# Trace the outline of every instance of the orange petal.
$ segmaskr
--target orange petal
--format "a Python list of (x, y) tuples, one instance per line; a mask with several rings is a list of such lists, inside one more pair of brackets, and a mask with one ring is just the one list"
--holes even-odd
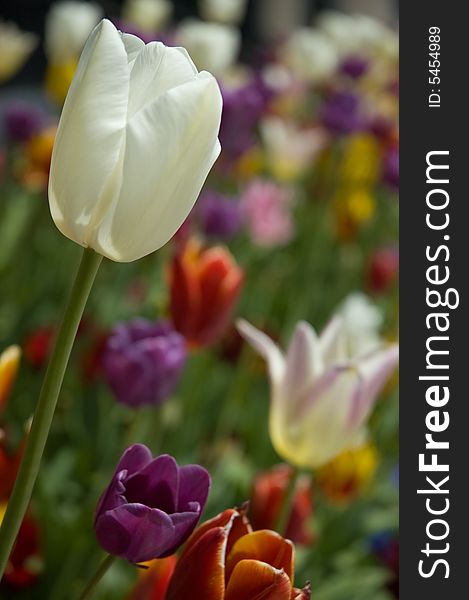
[(292, 600), (310, 600), (311, 596), (311, 587), (309, 583), (301, 590), (295, 588), (292, 593)]
[(180, 558), (176, 567), (167, 592), (166, 600), (181, 600), (187, 598), (194, 600), (224, 600), (225, 588), (225, 571), (224, 567), (226, 547), (229, 532), (226, 527), (213, 527), (200, 536)]
[(0, 411), (5, 405), (17, 372), (21, 355), (21, 351), (19, 346), (14, 345), (5, 349), (0, 355)]
[(186, 543), (183, 550), (183, 556), (195, 543), (201, 536), (211, 529), (219, 527), (226, 528), (228, 531), (227, 555), (233, 544), (241, 537), (253, 531), (245, 514), (245, 510), (242, 508), (240, 509), (227, 509), (215, 517), (205, 522), (197, 528)]
[(294, 569), (294, 548), (292, 543), (273, 531), (267, 530), (259, 530), (246, 535), (239, 539), (234, 545), (226, 561), (226, 572), (228, 580), (237, 564), (244, 559), (252, 559), (263, 562), (279, 570), (283, 569), (291, 581), (293, 581)]
[(199, 318), (200, 302), (200, 292), (197, 274), (192, 261), (186, 260), (184, 255), (175, 257), (172, 263), (170, 273), (170, 309), (172, 320), (176, 329), (189, 338), (192, 336)]
[(175, 568), (177, 559), (175, 555), (162, 559), (158, 559), (150, 562), (148, 570), (143, 571), (134, 589), (129, 596), (129, 600), (164, 600), (170, 580)]
[(243, 560), (237, 563), (234, 569), (228, 584), (225, 600), (291, 600), (292, 587), (290, 579), (283, 570), (276, 569), (268, 564), (255, 560)]

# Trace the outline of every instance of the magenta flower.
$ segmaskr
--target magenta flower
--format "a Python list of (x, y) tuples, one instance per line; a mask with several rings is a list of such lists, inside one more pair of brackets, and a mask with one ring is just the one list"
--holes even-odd
[(165, 322), (155, 323), (138, 317), (128, 323), (116, 325), (103, 351), (102, 362), (106, 378), (118, 401), (132, 407), (147, 405), (159, 405), (173, 392), (180, 378), (187, 355), (185, 338)]
[(266, 180), (256, 180), (246, 188), (241, 198), (241, 211), (249, 233), (254, 243), (263, 247), (272, 247), (284, 245), (293, 237), (294, 229), (291, 213), (292, 197), (291, 189)]
[(128, 447), (119, 461), (111, 482), (100, 498), (96, 509), (95, 528), (97, 539), (102, 548), (110, 554), (124, 558), (133, 563), (138, 563), (171, 555), (179, 548), (190, 535), (198, 523), (207, 499), (211, 481), (208, 472), (200, 465), (187, 465), (179, 467), (175, 459), (167, 454), (153, 458), (149, 449), (140, 443)]

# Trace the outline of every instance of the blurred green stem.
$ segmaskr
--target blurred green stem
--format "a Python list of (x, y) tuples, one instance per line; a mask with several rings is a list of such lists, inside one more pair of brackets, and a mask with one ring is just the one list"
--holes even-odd
[(39, 470), (42, 457), (48, 436), (59, 394), (70, 355), (81, 318), (99, 266), (102, 260), (102, 256), (89, 249), (84, 249), (80, 264), (58, 332), (54, 347), (44, 379), (36, 409), (13, 491), (10, 498), (0, 531), (0, 579), (3, 574), (12, 548), (28, 506)]
[(91, 598), (94, 591), (96, 587), (99, 583), (108, 570), (112, 565), (116, 558), (116, 556), (108, 555), (103, 561), (100, 565), (97, 570), (88, 583), (85, 589), (81, 595), (80, 594), (79, 600), (87, 600)]
[(297, 487), (297, 483), (300, 476), (300, 470), (296, 467), (292, 467), (292, 471), (286, 491), (283, 497), (274, 528), (280, 535), (285, 536), (289, 520), (291, 515)]

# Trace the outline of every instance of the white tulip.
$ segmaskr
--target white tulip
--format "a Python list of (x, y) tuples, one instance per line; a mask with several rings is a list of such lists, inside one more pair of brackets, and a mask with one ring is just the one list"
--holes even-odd
[(243, 20), (246, 10), (247, 0), (199, 0), (199, 7), (200, 13), (204, 19), (221, 23), (230, 24), (238, 24)]
[(206, 69), (218, 76), (223, 73), (235, 63), (239, 52), (241, 40), (239, 31), (236, 28), (215, 23), (207, 23), (200, 21), (191, 19), (186, 21), (181, 24), (176, 33), (177, 42), (182, 46), (186, 48), (199, 69)]
[(158, 42), (145, 44), (136, 36), (120, 33), (108, 20), (103, 20), (88, 39), (64, 106), (53, 151), (49, 184), (49, 200), (52, 217), (62, 233), (82, 246), (91, 248), (113, 260), (127, 262), (140, 258), (156, 250), (169, 240), (184, 221), (195, 202), (209, 171), (220, 153), (218, 136), (222, 107), (221, 93), (214, 77), (206, 72), (198, 72), (184, 48), (169, 48)]
[(55, 63), (62, 63), (79, 56), (88, 37), (102, 16), (102, 8), (96, 4), (71, 0), (67, 0), (53, 4), (46, 17), (45, 30), (45, 50), (49, 60)]
[(363, 15), (349, 15), (336, 11), (329, 10), (320, 14), (316, 22), (319, 29), (327, 35), (334, 44), (341, 56), (357, 53), (375, 58), (377, 54), (397, 59), (398, 53), (398, 36), (396, 32), (376, 19)]
[(306, 170), (311, 167), (319, 153), (326, 146), (327, 136), (321, 128), (300, 128), (294, 121), (272, 116), (264, 118), (261, 122), (260, 127), (261, 139), (265, 148), (267, 163), (276, 176), (282, 179), (294, 179), (303, 175)]
[(373, 351), (357, 355), (350, 355), (344, 319), (339, 313), (319, 336), (307, 322), (299, 322), (285, 355), (269, 337), (245, 321), (238, 322), (239, 331), (255, 350), (265, 358), (268, 364), (271, 387), (271, 403), (269, 421), (270, 436), (274, 447), (280, 456), (300, 468), (316, 468), (328, 462), (345, 449), (353, 445), (362, 433), (375, 401), (387, 380), (396, 367), (398, 359), (398, 345), (382, 345)]
[(4, 22), (0, 20), (0, 82), (5, 81), (15, 75), (17, 71), (21, 68), (37, 45), (37, 37), (31, 33), (21, 31), (14, 23)]
[(143, 32), (151, 33), (160, 30), (166, 26), (171, 16), (173, 8), (172, 4), (167, 0), (126, 0), (122, 14), (123, 19), (130, 22)]
[(362, 293), (358, 292), (354, 292), (347, 297), (339, 308), (339, 315), (342, 317), (345, 336), (348, 346), (348, 351), (350, 355), (354, 356), (376, 350), (382, 343), (379, 332), (383, 322), (383, 318), (382, 314), (376, 305), (372, 303), (369, 297)]
[(331, 76), (337, 67), (339, 57), (335, 46), (326, 35), (312, 28), (304, 27), (295, 31), (286, 43), (283, 49), (283, 58), (287, 65), (301, 78), (311, 83), (321, 82)]

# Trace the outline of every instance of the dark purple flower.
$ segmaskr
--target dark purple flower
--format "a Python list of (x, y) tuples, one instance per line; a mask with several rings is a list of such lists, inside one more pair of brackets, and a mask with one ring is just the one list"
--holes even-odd
[(155, 323), (138, 317), (127, 323), (117, 325), (111, 334), (104, 349), (102, 360), (104, 373), (118, 401), (133, 407), (145, 405), (159, 405), (171, 394), (179, 380), (187, 355), (185, 339), (166, 322)]
[(216, 192), (209, 191), (204, 193), (197, 204), (197, 209), (199, 218), (203, 232), (209, 237), (214, 237), (220, 239), (227, 240), (233, 237), (238, 231), (241, 225), (241, 216), (239, 203)]
[(337, 92), (328, 97), (323, 105), (321, 113), (321, 121), (329, 130), (336, 134), (342, 135), (351, 133), (361, 128), (363, 123), (359, 108), (359, 101), (358, 96), (350, 92)]
[(363, 57), (356, 55), (350, 55), (344, 59), (340, 67), (340, 72), (345, 75), (353, 79), (358, 79), (364, 75), (367, 71), (369, 67), (368, 61)]
[(399, 190), (399, 150), (396, 148), (392, 148), (394, 149), (389, 150), (384, 157), (383, 164), (383, 169), (382, 176), (384, 183), (388, 185), (391, 189), (395, 190)]
[(98, 503), (95, 518), (95, 530), (98, 542), (108, 553), (124, 558), (133, 563), (137, 563), (172, 555), (191, 534), (197, 524), (205, 506), (210, 486), (210, 476), (204, 468), (198, 465), (187, 465), (179, 467), (175, 459), (167, 454), (153, 458), (149, 449), (140, 443), (129, 447), (121, 457), (109, 486), (103, 493)]
[(5, 109), (4, 122), (6, 137), (12, 141), (21, 143), (26, 142), (41, 129), (44, 124), (44, 115), (34, 104), (21, 101), (12, 103)]
[(223, 110), (219, 137), (223, 150), (224, 159), (237, 159), (256, 142), (256, 128), (259, 121), (265, 112), (272, 94), (260, 78), (256, 78), (244, 86), (234, 89), (222, 88), (223, 102)]

